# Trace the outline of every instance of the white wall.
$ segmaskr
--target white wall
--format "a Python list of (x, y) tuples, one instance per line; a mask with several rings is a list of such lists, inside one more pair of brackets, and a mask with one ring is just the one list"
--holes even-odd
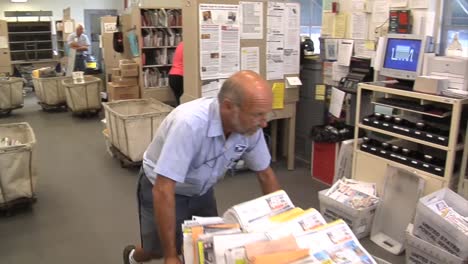
[[(11, 3), (10, 0), (0, 0), (0, 19), (7, 19), (4, 16), (4, 11), (37, 11), (41, 10), (53, 12), (53, 20), (61, 20), (63, 16), (63, 9), (70, 7), (71, 9), (71, 18), (80, 23), (84, 23), (84, 9), (116, 9), (119, 11), (123, 10), (124, 0), (30, 0), (26, 3)], [(13, 18), (10, 18), (6, 20), (10, 20)]]

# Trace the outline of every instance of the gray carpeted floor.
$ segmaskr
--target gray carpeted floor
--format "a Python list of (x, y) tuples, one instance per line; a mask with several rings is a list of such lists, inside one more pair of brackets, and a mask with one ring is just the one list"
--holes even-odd
[[(102, 132), (104, 126), (99, 117), (87, 119), (72, 117), (70, 112), (50, 113), (42, 112), (33, 95), (27, 95), (25, 108), (14, 111), (10, 117), (0, 118), (0, 123), (27, 122), (33, 127), (37, 140), (36, 162), (38, 177), (37, 193), (38, 201), (31, 210), (24, 210), (11, 217), (0, 217), (0, 264), (45, 264), (122, 263), (121, 256), (123, 246), (139, 242), (139, 235), (135, 190), (137, 169), (124, 169), (120, 167), (119, 162), (107, 153)], [(283, 162), (273, 164), (282, 185), (296, 205), (305, 208), (314, 207), (318, 209), (317, 191), (327, 187), (313, 180), (307, 165), (298, 164), (296, 171), (287, 171)], [(235, 204), (259, 196), (261, 193), (254, 174), (246, 172), (225, 178), (216, 188), (219, 213)], [(395, 263), (404, 263), (403, 256), (395, 257), (374, 245), (367, 239), (361, 241), (371, 253)]]

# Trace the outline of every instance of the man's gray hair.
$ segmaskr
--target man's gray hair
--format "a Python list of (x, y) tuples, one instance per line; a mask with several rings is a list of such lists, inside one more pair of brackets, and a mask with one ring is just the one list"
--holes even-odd
[(229, 99), (231, 101), (236, 105), (240, 107), (242, 105), (244, 98), (243, 90), (240, 86), (239, 81), (234, 78), (228, 78), (223, 84), (218, 94), (218, 99), (220, 103), (225, 99)]

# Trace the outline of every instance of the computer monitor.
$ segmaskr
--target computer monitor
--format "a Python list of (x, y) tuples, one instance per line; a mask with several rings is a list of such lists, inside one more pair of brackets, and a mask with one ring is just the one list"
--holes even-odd
[(401, 80), (415, 80), (417, 76), (421, 76), (423, 65), (423, 59), (426, 48), (426, 37), (424, 36), (403, 34), (388, 34), (384, 43), (384, 56), (382, 60), (380, 75), (390, 77)]

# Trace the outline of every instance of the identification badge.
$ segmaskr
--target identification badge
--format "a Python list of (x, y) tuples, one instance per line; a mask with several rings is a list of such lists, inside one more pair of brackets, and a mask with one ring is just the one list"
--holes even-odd
[(236, 144), (234, 150), (236, 151), (234, 152), (240, 153), (244, 152), (246, 150), (247, 146), (243, 144)]

